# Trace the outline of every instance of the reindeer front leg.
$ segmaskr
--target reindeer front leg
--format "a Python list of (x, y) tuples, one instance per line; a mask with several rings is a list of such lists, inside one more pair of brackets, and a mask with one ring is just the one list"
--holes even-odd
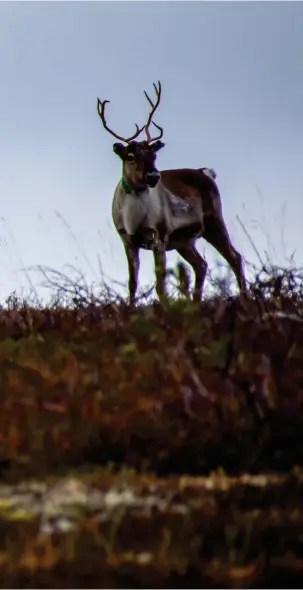
[(156, 229), (155, 231), (153, 244), (153, 248), (154, 252), (163, 253), (167, 252), (166, 251), (169, 239), (169, 236), (167, 235), (164, 236), (163, 241), (160, 238), (159, 233)]
[(159, 252), (155, 250), (153, 252), (154, 257), (154, 261), (156, 280), (156, 290), (159, 300), (162, 305), (165, 304), (167, 298), (166, 289), (166, 252)]
[(144, 245), (142, 247), (155, 252), (165, 252), (168, 241), (166, 238), (162, 241), (160, 238), (159, 232), (156, 228), (152, 227), (147, 227), (141, 230), (141, 235), (142, 241)]
[(135, 298), (137, 290), (139, 269), (140, 264), (139, 257), (139, 249), (134, 246), (131, 239), (131, 236), (125, 236), (123, 241), (128, 263), (129, 278), (128, 281), (129, 298), (129, 302), (131, 306), (135, 304)]

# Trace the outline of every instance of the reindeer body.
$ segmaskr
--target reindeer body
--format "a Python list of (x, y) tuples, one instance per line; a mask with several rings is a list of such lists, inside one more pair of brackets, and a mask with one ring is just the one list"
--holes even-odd
[[(147, 187), (140, 192), (132, 191), (120, 181), (115, 190), (112, 207), (112, 215), (115, 227), (121, 236), (128, 234), (139, 247), (153, 249), (153, 244), (144, 243), (144, 236), (145, 230), (154, 230), (163, 242), (167, 236), (166, 250), (171, 250), (188, 243), (189, 238), (195, 240), (203, 235), (204, 225), (204, 209), (207, 209), (207, 203), (203, 203), (203, 194), (210, 196), (205, 200), (209, 202), (208, 210), (213, 212), (219, 209), (220, 196), (216, 185), (211, 177), (214, 172), (208, 169), (203, 170), (186, 169), (182, 170), (167, 170), (161, 172), (161, 178), (156, 187)], [(199, 183), (205, 189), (202, 195), (199, 189)], [(185, 177), (191, 178), (191, 184), (186, 184)]]
[(156, 231), (163, 223), (165, 216), (163, 197), (161, 189), (158, 184), (155, 188), (148, 187), (140, 193), (130, 192), (124, 188), (120, 180), (117, 186), (114, 195), (112, 207), (112, 215), (115, 226), (117, 230), (120, 234), (127, 234), (131, 236), (139, 235), (140, 231), (146, 229), (150, 229)]
[[(124, 138), (112, 131), (106, 124), (104, 111), (107, 101), (102, 102), (98, 99), (98, 113), (104, 127), (113, 135), (127, 144), (115, 143), (112, 148), (122, 161), (122, 177), (115, 190), (112, 206), (112, 215), (114, 224), (122, 239), (127, 257), (129, 272), (129, 288), (130, 302), (134, 303), (138, 284), (139, 260), (139, 248), (146, 248), (153, 251), (156, 276), (156, 290), (160, 300), (165, 300), (166, 250), (175, 250), (191, 265), (195, 273), (194, 300), (200, 300), (207, 270), (207, 264), (195, 247), (196, 240), (202, 236), (224, 257), (234, 272), (240, 291), (245, 292), (246, 287), (241, 255), (232, 245), (223, 217), (220, 193), (215, 180), (216, 175), (213, 170), (208, 168), (192, 169), (188, 168), (158, 171), (156, 165), (156, 153), (165, 146), (160, 140), (164, 130), (152, 121), (152, 117), (160, 102), (161, 86), (160, 81), (158, 89), (154, 83), (157, 99), (154, 104), (145, 92), (146, 97), (152, 107), (146, 125), (140, 129), (136, 124), (136, 132), (130, 138)], [(152, 138), (149, 131), (150, 122), (161, 132), (157, 138)], [(134, 141), (144, 128), (147, 138), (144, 142)]]

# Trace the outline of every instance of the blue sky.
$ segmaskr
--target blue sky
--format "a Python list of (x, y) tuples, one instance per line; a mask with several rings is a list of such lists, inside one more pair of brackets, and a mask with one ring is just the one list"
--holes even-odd
[[(126, 282), (127, 270), (123, 247), (111, 221), (111, 198), (120, 174), (120, 160), (112, 152), (113, 139), (102, 127), (96, 113), (96, 97), (111, 99), (107, 121), (122, 134), (131, 134), (135, 122), (144, 122), (148, 107), (142, 90), (152, 91), (152, 81), (162, 80), (163, 98), (155, 120), (164, 127), (166, 148), (158, 154), (159, 168), (212, 166), (217, 172), (225, 216), (234, 244), (250, 260), (255, 261), (255, 255), (235, 216), (240, 216), (261, 254), (268, 249), (274, 262), (283, 264), (295, 249), (297, 265), (302, 265), (303, 107), (303, 4), (299, 2), (6, 2), (0, 2), (0, 192), (1, 196), (0, 235), (0, 299), (13, 290), (28, 289), (28, 282), (21, 268), (41, 264), (60, 270), (69, 263), (85, 272), (88, 282), (98, 279), (100, 259), (106, 277)], [(140, 284), (153, 281), (152, 256), (149, 252), (141, 252)], [(201, 239), (198, 246), (212, 266), (215, 260), (214, 251)], [(77, 239), (73, 239), (56, 212), (67, 221)], [(178, 258), (172, 253), (168, 258), (170, 266)], [(38, 275), (31, 275), (36, 285), (42, 280)]]

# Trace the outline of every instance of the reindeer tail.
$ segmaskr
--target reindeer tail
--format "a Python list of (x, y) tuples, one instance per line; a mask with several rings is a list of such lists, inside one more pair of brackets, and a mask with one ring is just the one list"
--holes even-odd
[(215, 180), (217, 176), (216, 172), (211, 168), (205, 167), (204, 167), (200, 169), (205, 175), (209, 177), (213, 180)]

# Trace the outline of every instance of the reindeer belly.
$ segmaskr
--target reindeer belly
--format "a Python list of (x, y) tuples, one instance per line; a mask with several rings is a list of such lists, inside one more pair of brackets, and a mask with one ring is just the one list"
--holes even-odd
[(168, 232), (170, 235), (181, 230), (187, 230), (190, 236), (192, 232), (195, 234), (201, 234), (203, 230), (203, 213), (200, 199), (195, 196), (188, 198), (183, 198), (168, 191), (166, 193), (166, 198), (167, 218), (169, 219), (168, 226), (169, 231)]
[(139, 229), (146, 228), (156, 229), (161, 220), (161, 203), (157, 194), (150, 194), (152, 191), (136, 196), (131, 194), (125, 195), (125, 201), (122, 212), (122, 218), (125, 231), (130, 235), (134, 235)]

